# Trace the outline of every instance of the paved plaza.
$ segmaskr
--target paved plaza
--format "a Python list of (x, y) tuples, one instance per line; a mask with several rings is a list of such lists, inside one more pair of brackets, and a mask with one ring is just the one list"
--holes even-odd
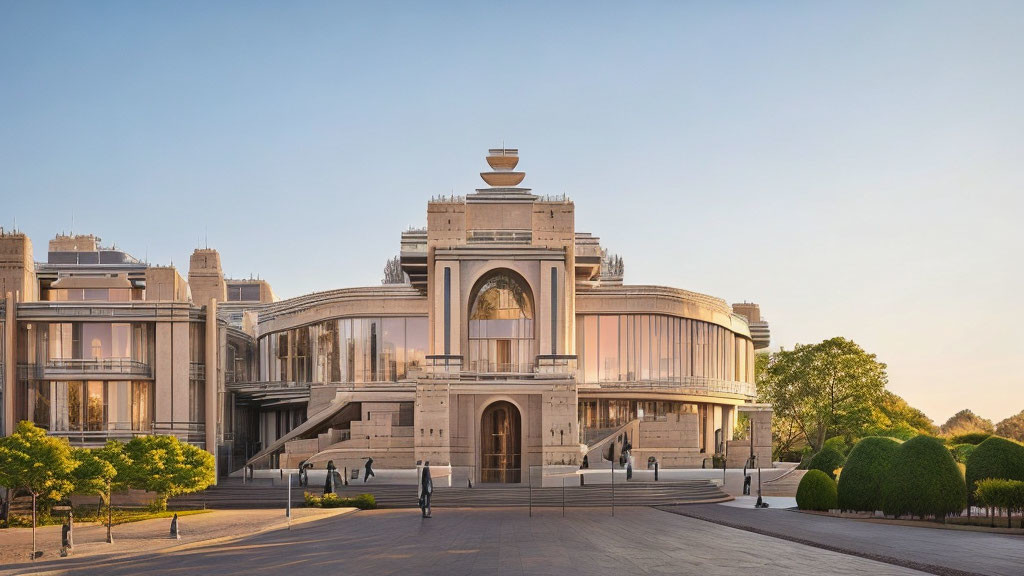
[(396, 574), (435, 574), (444, 576), (466, 574), (699, 574), (703, 576), (750, 574), (760, 576), (806, 574), (855, 575), (912, 575), (917, 571), (742, 531), (650, 508), (617, 508), (613, 519), (608, 508), (568, 510), (564, 519), (558, 509), (535, 510), (532, 519), (524, 509), (436, 509), (433, 519), (420, 519), (418, 510), (383, 510), (360, 512), (311, 522), (286, 530), (268, 532), (234, 541), (173, 551), (148, 553), (129, 559), (76, 558), (34, 565), (11, 573), (102, 574)]
[(1024, 536), (975, 531), (899, 525), (802, 513), (792, 510), (770, 508), (766, 510), (719, 505), (672, 506), (665, 509), (694, 518), (708, 520), (773, 536), (873, 558), (882, 558), (922, 568), (929, 567), (935, 572), (950, 574), (968, 573), (1005, 576), (1019, 576), (1024, 574)]

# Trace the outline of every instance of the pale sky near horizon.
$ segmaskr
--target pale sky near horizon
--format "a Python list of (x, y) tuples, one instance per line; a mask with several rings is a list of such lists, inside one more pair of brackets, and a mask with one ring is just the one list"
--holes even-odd
[(667, 285), (760, 304), (772, 327), (773, 349), (845, 335), (889, 365), (890, 388), (940, 423), (963, 407), (996, 421), (1024, 410), (1024, 342), (1020, 335), (1024, 198), (1024, 2), (559, 3), (376, 3), (0, 2), (0, 227), (16, 225), (33, 238), (36, 260), (45, 260), (46, 241), (61, 231), (92, 233), (140, 257), (187, 271), (187, 257), (200, 242), (219, 249), (228, 276), (267, 278), (281, 298), (332, 288), (379, 284), (384, 262), (398, 252), (400, 231), (425, 224), (425, 204), (432, 195), (468, 193), (479, 186), (487, 147), (519, 147), (527, 185), (540, 194), (567, 194), (575, 201), (577, 230), (592, 232), (625, 260), (627, 283)]

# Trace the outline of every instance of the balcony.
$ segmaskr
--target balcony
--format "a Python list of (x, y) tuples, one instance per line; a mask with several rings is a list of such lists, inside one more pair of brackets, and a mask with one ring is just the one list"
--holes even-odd
[(537, 355), (536, 378), (542, 378), (575, 379), (577, 371), (577, 355)]
[(18, 364), (19, 378), (28, 379), (62, 379), (77, 378), (129, 376), (139, 377), (148, 379), (153, 377), (153, 369), (148, 363), (122, 358), (111, 358), (107, 359), (53, 359), (41, 364)]
[(424, 379), (458, 379), (461, 377), (463, 356), (459, 355), (427, 355), (423, 373)]
[(617, 381), (594, 383), (580, 383), (579, 387), (580, 391), (642, 391), (704, 395), (723, 394), (738, 395), (753, 398), (756, 394), (756, 385), (752, 383), (699, 377), (683, 377), (681, 381)]

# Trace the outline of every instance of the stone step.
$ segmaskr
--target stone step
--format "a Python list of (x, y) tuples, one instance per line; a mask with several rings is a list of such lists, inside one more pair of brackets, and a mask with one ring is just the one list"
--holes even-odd
[[(529, 506), (531, 502), (535, 506), (561, 506), (564, 500), (565, 506), (611, 506), (613, 487), (606, 484), (585, 486), (559, 487), (531, 488), (526, 486), (480, 487), (436, 487), (432, 499), (432, 505), (442, 507), (480, 507)], [(614, 495), (616, 506), (653, 506), (725, 500), (729, 497), (716, 486), (706, 481), (687, 482), (662, 482), (615, 484)], [(222, 484), (201, 493), (176, 497), (169, 502), (172, 507), (203, 507), (219, 509), (268, 508), (284, 507), (287, 496), (287, 487), (246, 484)], [(351, 498), (362, 493), (372, 493), (380, 508), (404, 508), (416, 506), (416, 487), (409, 485), (392, 485), (356, 484), (338, 489), (338, 495)], [(300, 506), (304, 501), (303, 490), (293, 486), (292, 493), (293, 506)], [(308, 490), (318, 495), (323, 494), (321, 488), (317, 486)]]

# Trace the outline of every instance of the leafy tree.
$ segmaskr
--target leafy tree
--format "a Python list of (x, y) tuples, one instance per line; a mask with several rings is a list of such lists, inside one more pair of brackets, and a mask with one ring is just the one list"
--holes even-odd
[(132, 487), (156, 493), (154, 508), (162, 510), (166, 509), (167, 499), (176, 495), (203, 490), (215, 481), (214, 457), (205, 451), (183, 442), (172, 436), (143, 436), (134, 438), (125, 445), (124, 454), (133, 462), (126, 482)]
[(995, 429), (996, 434), (1004, 437), (1013, 439), (1019, 442), (1024, 442), (1024, 411), (998, 422)]
[(837, 337), (812, 345), (798, 345), (791, 351), (784, 350), (768, 356), (763, 365), (758, 383), (759, 401), (773, 403), (776, 417), (780, 419), (778, 442), (793, 444), (795, 440), (782, 437), (781, 433), (789, 426), (815, 451), (820, 450), (827, 438), (840, 435), (857, 438), (866, 427), (874, 422), (874, 413), (883, 398), (887, 381), (886, 366), (855, 343), (844, 338)]
[(80, 464), (75, 470), (76, 492), (83, 494), (98, 494), (108, 511), (107, 524), (107, 542), (112, 543), (111, 497), (113, 492), (128, 488), (128, 482), (130, 478), (132, 461), (124, 454), (124, 444), (111, 440), (102, 448), (90, 450), (86, 449), (74, 449), (74, 455)]
[(881, 401), (874, 406), (873, 419), (874, 421), (870, 427), (864, 431), (864, 436), (872, 436), (893, 437), (906, 440), (919, 434), (935, 434), (937, 429), (933, 422), (924, 412), (909, 405), (906, 400), (887, 390), (882, 393)]
[(66, 439), (47, 436), (45, 431), (28, 421), (20, 421), (13, 435), (0, 439), (0, 485), (30, 494), (32, 499), (33, 554), (35, 550), (35, 535), (37, 511), (37, 504), (42, 504), (45, 510), (72, 492), (75, 486), (72, 474), (79, 463), (73, 458), (71, 448)]
[(990, 434), (994, 432), (994, 425), (990, 420), (982, 418), (978, 416), (968, 409), (964, 409), (954, 415), (940, 427), (940, 433), (947, 436), (961, 435), (978, 432)]

